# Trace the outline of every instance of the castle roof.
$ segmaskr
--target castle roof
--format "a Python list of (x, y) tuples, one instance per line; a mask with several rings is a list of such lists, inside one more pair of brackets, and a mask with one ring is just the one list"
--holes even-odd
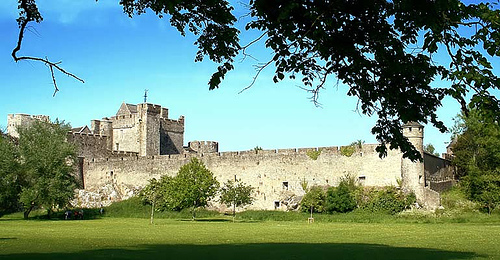
[(85, 126), (73, 128), (71, 130), (72, 133), (91, 133), (90, 129), (85, 125)]
[(123, 102), (116, 114), (116, 116), (124, 115), (128, 115), (137, 113), (137, 105), (125, 103)]

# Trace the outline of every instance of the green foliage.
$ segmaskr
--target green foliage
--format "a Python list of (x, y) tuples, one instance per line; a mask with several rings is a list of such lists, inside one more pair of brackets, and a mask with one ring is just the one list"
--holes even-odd
[[(28, 126), (18, 128), (19, 138), (17, 147), (1, 141), (0, 150), (2, 154), (1, 165), (2, 185), (11, 186), (6, 190), (10, 195), (10, 206), (18, 203), (22, 206), (25, 218), (29, 217), (30, 212), (37, 207), (42, 207), (46, 209), (49, 215), (55, 209), (65, 207), (73, 197), (76, 186), (76, 180), (73, 174), (76, 163), (76, 147), (66, 141), (66, 136), (70, 126), (62, 122), (44, 122), (35, 120)], [(11, 154), (4, 149), (11, 149)]]
[(428, 153), (439, 157), (439, 153), (435, 152), (435, 147), (431, 144), (430, 143), (425, 145), (424, 144), (424, 148), (423, 146), (424, 151)]
[(236, 213), (235, 209), (238, 207), (250, 204), (252, 203), (254, 199), (251, 195), (254, 188), (239, 181), (235, 181), (229, 180), (223, 186), (220, 191), (221, 195), (220, 196), (220, 202), (224, 204), (229, 205), (233, 207), (233, 218)]
[(326, 211), (330, 213), (335, 212), (343, 213), (353, 211), (357, 206), (357, 204), (355, 196), (356, 192), (359, 188), (353, 175), (346, 175), (341, 178), (338, 187), (331, 187), (327, 190), (325, 207)]
[(473, 109), (467, 116), (461, 115), (455, 129), (455, 141), (452, 147), (454, 156), (453, 163), (458, 167), (458, 174), (461, 178), (462, 186), (468, 198), (473, 201), (480, 203), (485, 210), (491, 213), (492, 210), (500, 205), (500, 127), (498, 123), (497, 115), (492, 115), (486, 110), (481, 110)]
[(177, 199), (180, 199), (177, 207), (186, 208), (193, 207), (193, 218), (195, 218), (195, 212), (196, 208), (206, 206), (209, 200), (215, 196), (219, 187), (219, 183), (213, 175), (213, 173), (207, 169), (203, 163), (196, 158), (192, 158), (189, 163), (181, 167), (174, 181), (175, 182)]
[(313, 186), (307, 192), (304, 196), (301, 201), (300, 207), (301, 211), (306, 212), (311, 212), (312, 208), (312, 212), (319, 213), (325, 212), (325, 204), (326, 194), (323, 188), (319, 186)]
[(355, 209), (357, 205), (354, 195), (351, 192), (346, 185), (341, 184), (337, 187), (331, 187), (327, 190), (326, 201), (326, 211), (330, 213), (335, 212), (343, 213), (351, 211)]
[(5, 213), (12, 212), (18, 210), (19, 195), (21, 191), (21, 173), (19, 169), (20, 166), (18, 158), (18, 152), (16, 148), (9, 138), (0, 133), (0, 217)]
[(350, 145), (348, 146), (342, 146), (340, 149), (341, 156), (342, 155), (348, 157), (352, 156), (355, 153), (356, 149), (354, 146)]
[(306, 153), (309, 157), (310, 158), (313, 160), (317, 160), (321, 153), (321, 149), (317, 149), (319, 150), (308, 150)]
[(393, 186), (390, 186), (379, 189), (369, 188), (364, 189), (360, 198), (360, 208), (373, 212), (376, 212), (388, 214), (395, 214), (400, 212), (406, 209), (410, 208), (411, 205), (415, 203), (416, 199), (415, 195), (412, 193), (407, 195), (400, 190)]
[(482, 209), (490, 214), (496, 208), (500, 205), (500, 174), (476, 174), (478, 175), (473, 174), (463, 178), (467, 193), (472, 201), (477, 201), (482, 205)]
[(174, 178), (167, 176), (163, 176), (159, 181), (153, 180), (145, 187), (145, 191), (141, 193), (142, 200), (147, 203), (154, 204), (153, 210), (181, 210), (187, 208), (191, 208), (193, 220), (196, 216), (196, 209), (207, 205), (208, 201), (214, 197), (219, 187), (219, 184), (212, 172), (207, 169), (203, 163), (196, 158), (192, 158), (190, 162), (181, 167), (178, 173)]
[(306, 179), (304, 179), (306, 178), (302, 179), (300, 183), (301, 187), (302, 188), (304, 192), (308, 192), (308, 183)]
[(442, 207), (443, 206), (446, 211), (453, 211), (453, 213), (458, 215), (467, 212), (476, 212), (479, 206), (476, 202), (471, 201), (467, 198), (466, 193), (463, 187), (459, 184), (454, 186), (451, 190), (446, 191), (440, 194)]
[(262, 151), (263, 150), (262, 147), (258, 146), (256, 146), (253, 148), (253, 152), (254, 150), (257, 154), (258, 151)]

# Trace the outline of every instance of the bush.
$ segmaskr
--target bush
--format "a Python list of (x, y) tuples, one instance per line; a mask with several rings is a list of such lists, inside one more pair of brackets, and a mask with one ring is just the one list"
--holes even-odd
[(325, 192), (323, 188), (319, 186), (313, 186), (304, 196), (301, 201), (301, 211), (306, 212), (311, 212), (312, 207), (312, 211), (316, 213), (320, 213), (324, 212), (325, 199), (326, 197)]
[(319, 156), (321, 153), (321, 149), (317, 150), (309, 150), (305, 153), (313, 160), (317, 160)]
[(463, 187), (458, 186), (454, 186), (451, 190), (441, 193), (441, 203), (443, 207), (444, 207), (446, 211), (471, 212), (475, 212), (480, 207), (476, 203), (467, 199), (465, 192)]
[(350, 145), (348, 146), (342, 146), (340, 149), (341, 156), (342, 155), (348, 157), (352, 156), (355, 153), (356, 149), (354, 146)]
[(389, 186), (381, 189), (365, 189), (363, 193), (359, 202), (361, 208), (373, 212), (377, 212), (389, 214), (395, 214), (400, 212), (410, 207), (416, 201), (416, 197), (413, 193), (409, 194), (405, 194), (400, 190), (393, 186)]
[(326, 199), (326, 211), (329, 213), (338, 212), (342, 213), (349, 212), (355, 209), (357, 205), (355, 197), (346, 182), (341, 181), (338, 187), (330, 187), (327, 192)]

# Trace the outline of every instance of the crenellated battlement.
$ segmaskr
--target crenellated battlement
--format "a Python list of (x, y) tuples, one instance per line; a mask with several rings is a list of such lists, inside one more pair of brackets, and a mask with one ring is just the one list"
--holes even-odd
[[(116, 156), (105, 158), (91, 158), (92, 162), (105, 161), (141, 160), (183, 160), (195, 157), (200, 159), (205, 158), (216, 158), (221, 157), (225, 158), (246, 157), (279, 156), (298, 155), (304, 155), (308, 156), (309, 151), (321, 151), (320, 156), (323, 154), (342, 156), (340, 152), (341, 147), (337, 146), (333, 146), (329, 147), (301, 148), (276, 149), (254, 150), (237, 151), (215, 152), (203, 152), (193, 153), (175, 154), (165, 155), (143, 156), (139, 156), (132, 158), (126, 158), (129, 154), (113, 152)], [(365, 156), (378, 155), (375, 149), (379, 144), (364, 144), (357, 152), (350, 156), (344, 156), (346, 157)], [(218, 146), (218, 142), (208, 141), (195, 141), (189, 143), (202, 143), (207, 144), (216, 143)], [(119, 156), (121, 154), (126, 155), (123, 158)]]

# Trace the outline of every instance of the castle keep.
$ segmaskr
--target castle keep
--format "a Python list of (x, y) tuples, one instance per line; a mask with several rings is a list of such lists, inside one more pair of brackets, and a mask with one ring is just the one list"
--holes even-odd
[[(418, 203), (431, 209), (439, 206), (439, 192), (451, 186), (453, 182), (453, 172), (447, 160), (423, 152), (423, 126), (416, 123), (408, 123), (402, 128), (403, 133), (424, 156), (424, 162), (413, 162), (403, 157), (399, 150), (390, 150), (385, 158), (380, 159), (375, 149), (378, 144), (364, 144), (351, 155), (347, 155), (341, 152), (342, 147), (328, 147), (240, 151), (236, 152), (218, 152), (218, 142), (208, 141), (193, 141), (184, 146), (184, 117), (174, 120), (168, 118), (168, 109), (156, 105), (145, 103), (135, 105), (122, 103), (115, 116), (91, 121), (90, 128), (86, 126), (75, 128), (68, 134), (68, 140), (78, 144), (80, 158), (79, 173), (84, 189), (79, 191), (78, 202), (87, 206), (97, 206), (133, 196), (153, 178), (159, 178), (164, 175), (174, 176), (182, 165), (187, 164), (192, 157), (198, 157), (214, 174), (220, 183), (237, 178), (254, 187), (255, 202), (247, 208), (252, 209), (293, 209), (305, 192), (302, 187), (303, 182), (308, 185), (335, 186), (341, 177), (348, 174), (355, 177), (364, 186), (374, 186), (401, 185), (402, 189), (416, 194)], [(37, 119), (49, 120), (45, 117), (17, 114), (8, 116), (8, 130), (11, 135), (15, 134), (15, 126)], [(211, 206), (224, 210), (223, 206), (215, 203)], [(311, 151), (320, 155), (317, 157), (311, 156)]]

